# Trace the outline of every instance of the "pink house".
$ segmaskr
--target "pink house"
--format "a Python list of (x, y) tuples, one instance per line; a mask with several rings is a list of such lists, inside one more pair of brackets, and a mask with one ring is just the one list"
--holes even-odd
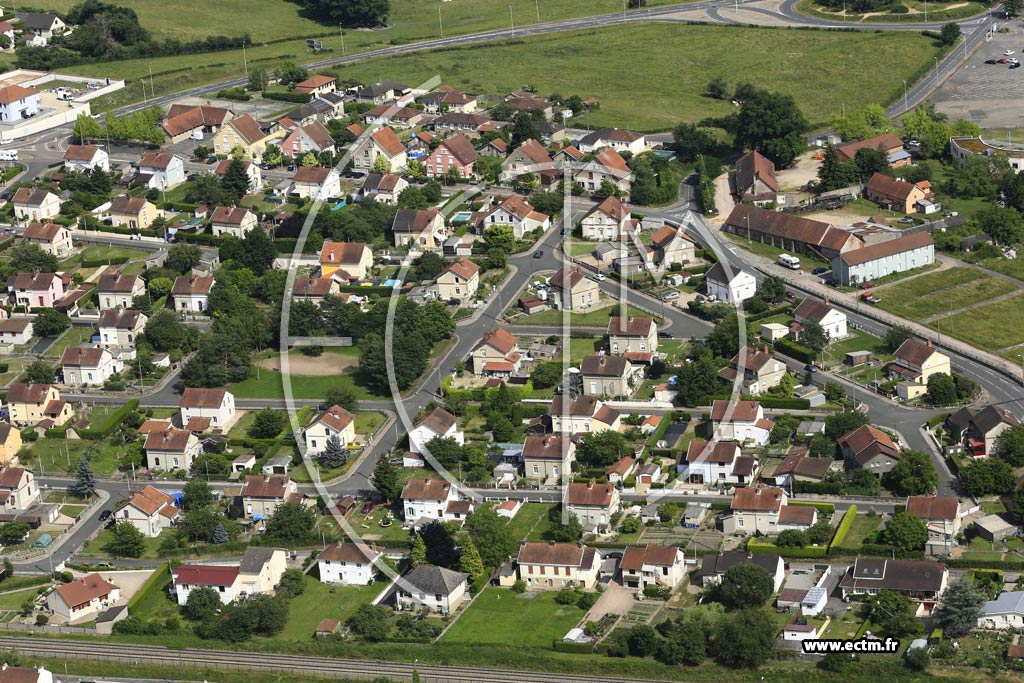
[(305, 126), (296, 126), (281, 145), (281, 149), (283, 153), (294, 158), (299, 158), (306, 153), (318, 154), (324, 151), (335, 152), (335, 142), (327, 128), (317, 120)]
[(34, 308), (52, 308), (56, 302), (63, 298), (65, 294), (65, 289), (63, 281), (57, 274), (35, 272), (31, 273), (18, 273), (8, 287), (14, 293), (17, 306), (23, 306), (27, 310)]
[(466, 178), (472, 176), (475, 162), (478, 158), (478, 154), (472, 143), (460, 132), (447, 138), (423, 161), (428, 176), (443, 176), (452, 168), (456, 169), (461, 177)]

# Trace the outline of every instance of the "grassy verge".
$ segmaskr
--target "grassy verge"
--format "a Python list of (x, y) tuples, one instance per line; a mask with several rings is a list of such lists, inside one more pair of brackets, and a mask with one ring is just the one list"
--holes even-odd
[(1013, 283), (969, 268), (953, 268), (926, 274), (908, 281), (887, 286), (878, 290), (882, 302), (878, 305), (882, 309), (911, 320), (917, 320), (977, 303), (1013, 291)]
[[(109, 554), (103, 549), (113, 538), (113, 531), (109, 528), (103, 530), (94, 538), (85, 544), (85, 545), (78, 553), (79, 556), (92, 558), (101, 557), (109, 557)], [(140, 559), (154, 559), (158, 558), (158, 550), (163, 536), (170, 534), (170, 530), (165, 530), (158, 537), (144, 539), (144, 552)]]
[(559, 640), (583, 618), (585, 612), (575, 605), (560, 605), (554, 601), (555, 591), (543, 592), (529, 596), (517, 594), (509, 589), (488, 588), (476, 598), (472, 605), (444, 635), (441, 642), (466, 643), (503, 643), (514, 642), (544, 648), (550, 647), (553, 640)]
[[(620, 315), (621, 307), (617, 303), (600, 308), (590, 310), (585, 313), (571, 313), (569, 317), (571, 325), (586, 327), (607, 327), (610, 317)], [(526, 325), (559, 326), (563, 323), (563, 312), (556, 310), (548, 310), (528, 316), (515, 319), (515, 324)], [(646, 316), (650, 314), (630, 305), (628, 309), (630, 315)]]
[(935, 321), (928, 326), (937, 330), (985, 350), (994, 351), (1024, 343), (1024, 295), (1019, 295), (996, 302), (979, 306), (964, 312)]
[[(974, 16), (986, 10), (986, 6), (977, 2), (969, 2), (960, 7), (960, 3), (930, 3), (925, 15), (925, 4), (916, 0), (905, 0), (901, 3), (913, 11), (902, 14), (888, 12), (863, 14), (850, 12), (846, 16), (848, 21), (852, 24), (864, 22), (873, 23), (905, 23), (910, 24), (926, 22), (952, 21)], [(843, 20), (843, 14), (821, 6), (813, 0), (802, 0), (796, 6), (797, 11), (808, 16), (838, 21)]]

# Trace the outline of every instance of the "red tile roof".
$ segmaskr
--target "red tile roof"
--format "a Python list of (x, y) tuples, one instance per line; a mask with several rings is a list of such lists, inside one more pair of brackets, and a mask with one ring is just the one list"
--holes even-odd
[(453, 272), (467, 281), (479, 273), (480, 266), (466, 258), (459, 258), (448, 265), (442, 273), (447, 272)]
[(457, 422), (456, 416), (452, 414), (440, 407), (436, 407), (429, 413), (415, 423), (415, 427), (425, 426), (436, 434), (443, 435), (447, 433)]
[(906, 511), (924, 520), (942, 519), (947, 520), (956, 520), (959, 516), (959, 501), (956, 497), (936, 496), (909, 496), (906, 505)]
[(118, 587), (106, 581), (97, 572), (68, 583), (60, 585), (54, 590), (68, 606), (73, 608), (87, 603), (95, 599), (101, 598), (109, 594)]
[(760, 405), (759, 401), (750, 401), (734, 399), (728, 400), (715, 400), (712, 405), (711, 418), (714, 421), (720, 421), (728, 419), (732, 421), (748, 422), (755, 421), (758, 417)]
[(641, 570), (644, 565), (671, 566), (675, 564), (678, 558), (679, 549), (674, 546), (666, 546), (649, 543), (643, 548), (633, 546), (627, 547), (620, 562), (620, 568), (624, 570), (637, 571)]
[(94, 145), (70, 145), (67, 149), (63, 158), (66, 161), (91, 161), (99, 151), (99, 147)]
[(223, 404), (227, 391), (223, 389), (213, 389), (189, 387), (184, 390), (179, 405), (182, 408), (196, 408), (205, 409), (218, 408)]
[(289, 477), (282, 475), (247, 475), (241, 491), (242, 498), (270, 498), (274, 499), (283, 498), (288, 490), (290, 481)]
[(598, 484), (593, 480), (587, 483), (581, 483), (575, 482), (568, 485), (565, 498), (566, 503), (570, 505), (583, 506), (608, 507), (611, 503), (613, 498), (614, 486), (610, 484)]
[(890, 132), (884, 134), (859, 141), (849, 142), (837, 147), (836, 151), (840, 161), (848, 161), (854, 158), (858, 150), (863, 148), (876, 149), (880, 149), (885, 152), (903, 149), (903, 143), (897, 136)]
[(548, 435), (544, 436), (534, 435), (526, 438), (522, 455), (523, 459), (562, 460), (569, 454), (571, 448), (571, 441), (567, 438)]
[(813, 506), (803, 506), (785, 505), (780, 509), (778, 523), (792, 525), (811, 526), (814, 522), (816, 510)]
[(645, 338), (649, 336), (654, 326), (654, 322), (653, 318), (644, 316), (628, 316), (624, 317), (616, 316), (612, 316), (609, 320), (607, 331), (608, 335)]
[(258, 122), (248, 114), (244, 114), (230, 120), (227, 124), (237, 131), (242, 138), (249, 144), (251, 144), (266, 137)]
[(200, 565), (180, 565), (172, 570), (173, 579), (176, 585), (223, 586), (232, 586), (239, 575), (239, 568), (234, 566)]
[(586, 545), (570, 543), (557, 543), (525, 542), (520, 546), (516, 562), (521, 565), (538, 565), (555, 566), (580, 567), (584, 566), (584, 560), (588, 549)]
[(390, 128), (385, 127), (374, 132), (371, 136), (373, 140), (388, 156), (393, 157), (405, 152), (405, 148), (397, 134)]
[(341, 242), (325, 241), (319, 255), (319, 261), (321, 265), (330, 264), (336, 264), (344, 266), (358, 266), (361, 262), (364, 255), (368, 247), (365, 243), (347, 242)]
[(40, 91), (32, 87), (23, 87), (19, 85), (12, 85), (0, 89), (0, 103), (9, 104), (25, 99), (33, 95), (39, 94)]
[(210, 218), (210, 222), (228, 225), (240, 226), (247, 216), (251, 215), (251, 211), (247, 208), (243, 207), (233, 207), (217, 206), (212, 213)]
[(445, 480), (435, 479), (432, 476), (427, 479), (411, 479), (407, 480), (400, 497), (404, 500), (433, 500), (440, 501), (448, 499), (451, 488), (451, 484)]
[(333, 405), (320, 414), (310, 423), (310, 427), (319, 422), (322, 422), (335, 431), (341, 431), (354, 421), (354, 415), (345, 409), (338, 405)]
[(759, 486), (755, 488), (739, 488), (735, 490), (731, 506), (732, 510), (751, 511), (778, 512), (782, 506), (782, 500), (784, 493), (781, 488), (769, 488)]

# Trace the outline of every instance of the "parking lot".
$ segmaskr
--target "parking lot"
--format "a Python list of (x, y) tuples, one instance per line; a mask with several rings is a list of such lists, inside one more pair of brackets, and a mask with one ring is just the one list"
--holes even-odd
[(1006, 50), (1013, 50), (1016, 58), (1020, 59), (1024, 50), (1024, 21), (1014, 20), (1001, 25), (1010, 30), (1005, 33), (993, 33), (989, 42), (975, 53), (930, 99), (935, 103), (936, 109), (952, 118), (970, 119), (985, 128), (1018, 127), (1020, 123), (1020, 109), (1024, 99), (1024, 68), (1011, 69), (1009, 64), (985, 64), (986, 60), (1002, 58)]

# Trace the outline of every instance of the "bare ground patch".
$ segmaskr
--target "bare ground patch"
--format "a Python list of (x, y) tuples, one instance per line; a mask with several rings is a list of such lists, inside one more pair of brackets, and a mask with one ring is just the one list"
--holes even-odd
[[(309, 356), (299, 353), (289, 355), (289, 373), (296, 375), (312, 376), (330, 374), (345, 374), (354, 372), (359, 363), (358, 357), (338, 354), (326, 353), (319, 356)], [(261, 368), (280, 372), (281, 366), (281, 358), (278, 353), (270, 357), (260, 360), (259, 364)]]

